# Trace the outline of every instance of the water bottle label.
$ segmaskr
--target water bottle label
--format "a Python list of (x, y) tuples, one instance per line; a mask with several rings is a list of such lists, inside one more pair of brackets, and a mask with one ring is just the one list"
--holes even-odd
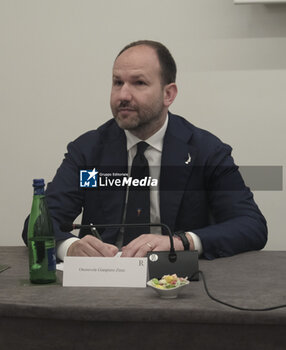
[(56, 269), (56, 256), (55, 249), (53, 246), (52, 248), (48, 248), (47, 250), (48, 262), (48, 270), (51, 271), (55, 271)]

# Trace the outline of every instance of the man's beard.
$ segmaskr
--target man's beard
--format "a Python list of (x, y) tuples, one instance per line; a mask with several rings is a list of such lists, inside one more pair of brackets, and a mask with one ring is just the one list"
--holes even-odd
[[(149, 125), (153, 124), (161, 118), (163, 111), (163, 104), (160, 105), (158, 104), (153, 107), (141, 109), (141, 110), (135, 105), (133, 105), (126, 101), (122, 101), (118, 107), (112, 109), (113, 115), (119, 127), (123, 129), (131, 131), (135, 131), (140, 130), (145, 128)], [(121, 116), (120, 117), (120, 113), (124, 114), (124, 108), (129, 110), (131, 115)]]

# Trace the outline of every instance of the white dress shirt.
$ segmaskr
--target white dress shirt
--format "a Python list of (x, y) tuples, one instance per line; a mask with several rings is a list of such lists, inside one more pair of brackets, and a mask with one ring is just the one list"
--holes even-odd
[[(149, 138), (144, 141), (149, 144), (149, 145), (144, 154), (149, 164), (149, 173), (152, 179), (160, 179), (160, 169), (164, 137), (168, 123), (168, 115), (165, 122), (165, 123), (158, 131)], [(159, 188), (153, 187), (150, 191), (150, 219), (152, 223), (160, 223), (160, 203)], [(137, 137), (127, 130), (124, 130), (126, 135), (127, 141), (128, 163), (128, 173), (130, 174), (133, 158), (135, 157), (137, 150), (137, 144), (142, 140)], [(62, 260), (66, 254), (69, 247), (74, 241), (79, 239), (75, 237), (57, 243), (57, 257)], [(200, 238), (194, 232), (186, 232), (190, 234), (193, 240), (195, 249), (198, 250), (199, 255), (202, 254), (202, 246)], [(123, 233), (121, 230), (116, 245), (121, 249), (123, 238)], [(151, 233), (161, 234), (161, 227), (151, 227)], [(128, 196), (128, 191), (127, 191), (125, 207), (125, 210)]]

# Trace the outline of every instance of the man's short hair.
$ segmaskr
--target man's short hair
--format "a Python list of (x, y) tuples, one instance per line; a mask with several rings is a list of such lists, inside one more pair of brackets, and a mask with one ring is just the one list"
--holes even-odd
[(117, 58), (124, 52), (130, 48), (137, 46), (142, 45), (148, 46), (154, 49), (157, 55), (160, 64), (161, 70), (161, 80), (163, 85), (168, 85), (166, 84), (174, 83), (176, 80), (176, 76), (177, 70), (175, 61), (168, 49), (162, 44), (159, 42), (148, 40), (140, 40), (131, 43), (124, 47), (119, 53), (116, 58)]

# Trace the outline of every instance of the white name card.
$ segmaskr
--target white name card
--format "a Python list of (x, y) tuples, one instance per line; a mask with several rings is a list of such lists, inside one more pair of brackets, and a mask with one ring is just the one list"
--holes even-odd
[(110, 258), (106, 257), (67, 257), (64, 258), (63, 279), (63, 286), (67, 286), (106, 287), (146, 287), (147, 277), (147, 258), (118, 258), (114, 257)]

